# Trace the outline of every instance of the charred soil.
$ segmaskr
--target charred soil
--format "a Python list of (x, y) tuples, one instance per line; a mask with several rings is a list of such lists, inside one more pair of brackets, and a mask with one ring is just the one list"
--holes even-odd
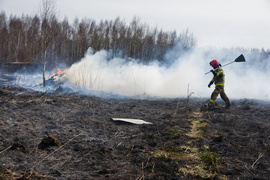
[[(15, 87), (1, 87), (0, 92), (0, 179), (205, 179), (266, 179), (270, 177), (270, 116), (270, 105), (261, 102), (246, 100), (232, 101), (233, 107), (229, 109), (217, 108), (216, 110), (200, 112), (201, 100), (173, 99), (145, 100), (127, 99), (103, 99), (98, 97), (75, 94), (47, 93), (42, 93)], [(132, 118), (145, 120), (154, 124), (137, 125), (128, 123), (111, 121), (113, 117), (120, 118)]]

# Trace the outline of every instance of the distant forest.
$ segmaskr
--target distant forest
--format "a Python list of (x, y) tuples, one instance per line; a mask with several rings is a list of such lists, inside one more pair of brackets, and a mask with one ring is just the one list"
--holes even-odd
[(103, 49), (111, 52), (112, 56), (115, 57), (139, 59), (144, 62), (157, 59), (162, 61), (166, 52), (176, 44), (180, 45), (184, 50), (188, 50), (196, 45), (196, 39), (188, 29), (177, 35), (176, 31), (169, 32), (165, 32), (161, 29), (151, 28), (147, 25), (141, 23), (139, 17), (134, 17), (132, 21), (128, 24), (119, 18), (97, 22), (91, 19), (76, 19), (71, 23), (66, 19), (60, 21), (53, 15), (44, 18), (38, 15), (32, 16), (25, 16), (17, 17), (12, 15), (7, 19), (5, 12), (0, 12), (0, 62), (28, 62), (40, 64), (44, 63), (43, 60), (44, 53), (46, 53), (46, 63), (55, 64), (60, 61), (70, 65), (82, 58), (89, 47), (95, 52)]
[[(161, 29), (153, 28), (146, 24), (143, 24), (138, 17), (134, 17), (132, 21), (128, 24), (118, 17), (114, 20), (108, 20), (97, 22), (95, 20), (86, 18), (81, 20), (77, 18), (71, 23), (66, 18), (60, 22), (56, 17), (53, 4), (54, 0), (43, 1), (41, 13), (33, 16), (24, 15), (17, 17), (12, 15), (8, 18), (3, 10), (0, 14), (0, 63), (19, 63), (24, 62), (44, 65), (44, 72), (46, 63), (55, 66), (61, 62), (70, 65), (82, 58), (89, 47), (95, 52), (103, 49), (111, 52), (112, 57), (118, 57), (128, 59), (130, 58), (139, 60), (146, 63), (153, 60), (165, 61), (165, 55), (173, 46), (181, 47), (182, 52), (188, 51), (196, 46), (196, 39), (191, 32), (187, 29), (178, 35), (176, 31), (166, 32)], [(250, 49), (252, 50), (242, 49), (241, 51), (248, 53), (259, 53), (264, 60), (270, 58), (270, 50)]]

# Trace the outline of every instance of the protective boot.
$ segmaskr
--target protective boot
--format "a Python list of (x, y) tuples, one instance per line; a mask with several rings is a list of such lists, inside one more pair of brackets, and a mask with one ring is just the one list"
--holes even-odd
[(206, 111), (208, 108), (208, 103), (207, 103), (203, 105), (202, 105), (200, 109), (201, 113), (203, 111)]
[(225, 102), (227, 110), (228, 109), (230, 109), (231, 105), (231, 103), (229, 99), (226, 101)]
[(215, 105), (214, 101), (211, 102), (210, 100), (210, 102), (205, 104), (202, 106), (201, 107), (200, 111), (214, 110), (215, 109)]
[(215, 103), (211, 102), (209, 102), (208, 105), (207, 109), (210, 110), (216, 109), (215, 108)]

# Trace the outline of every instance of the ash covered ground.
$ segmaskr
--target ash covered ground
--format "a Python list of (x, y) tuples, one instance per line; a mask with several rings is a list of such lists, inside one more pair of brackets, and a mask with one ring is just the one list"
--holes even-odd
[[(216, 110), (200, 112), (200, 106), (205, 103), (198, 99), (167, 99), (149, 100), (127, 99), (105, 99), (93, 96), (87, 96), (74, 93), (67, 94), (60, 91), (49, 93), (38, 92), (14, 86), (6, 86), (7, 76), (1, 80), (0, 95), (0, 179), (239, 179), (268, 179), (270, 175), (270, 104), (253, 100), (233, 100), (231, 109), (222, 109), (223, 103), (219, 102)], [(121, 122), (112, 121), (112, 117), (142, 119), (154, 124), (137, 125)]]

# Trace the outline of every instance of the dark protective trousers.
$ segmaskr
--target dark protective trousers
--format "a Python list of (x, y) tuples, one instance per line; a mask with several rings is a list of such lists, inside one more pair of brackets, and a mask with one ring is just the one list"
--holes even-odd
[(224, 86), (217, 85), (216, 87), (215, 85), (215, 90), (212, 92), (211, 99), (209, 103), (210, 106), (214, 105), (215, 102), (219, 94), (220, 94), (221, 97), (226, 104), (226, 106), (230, 106), (231, 104), (229, 99), (226, 94), (224, 90)]

